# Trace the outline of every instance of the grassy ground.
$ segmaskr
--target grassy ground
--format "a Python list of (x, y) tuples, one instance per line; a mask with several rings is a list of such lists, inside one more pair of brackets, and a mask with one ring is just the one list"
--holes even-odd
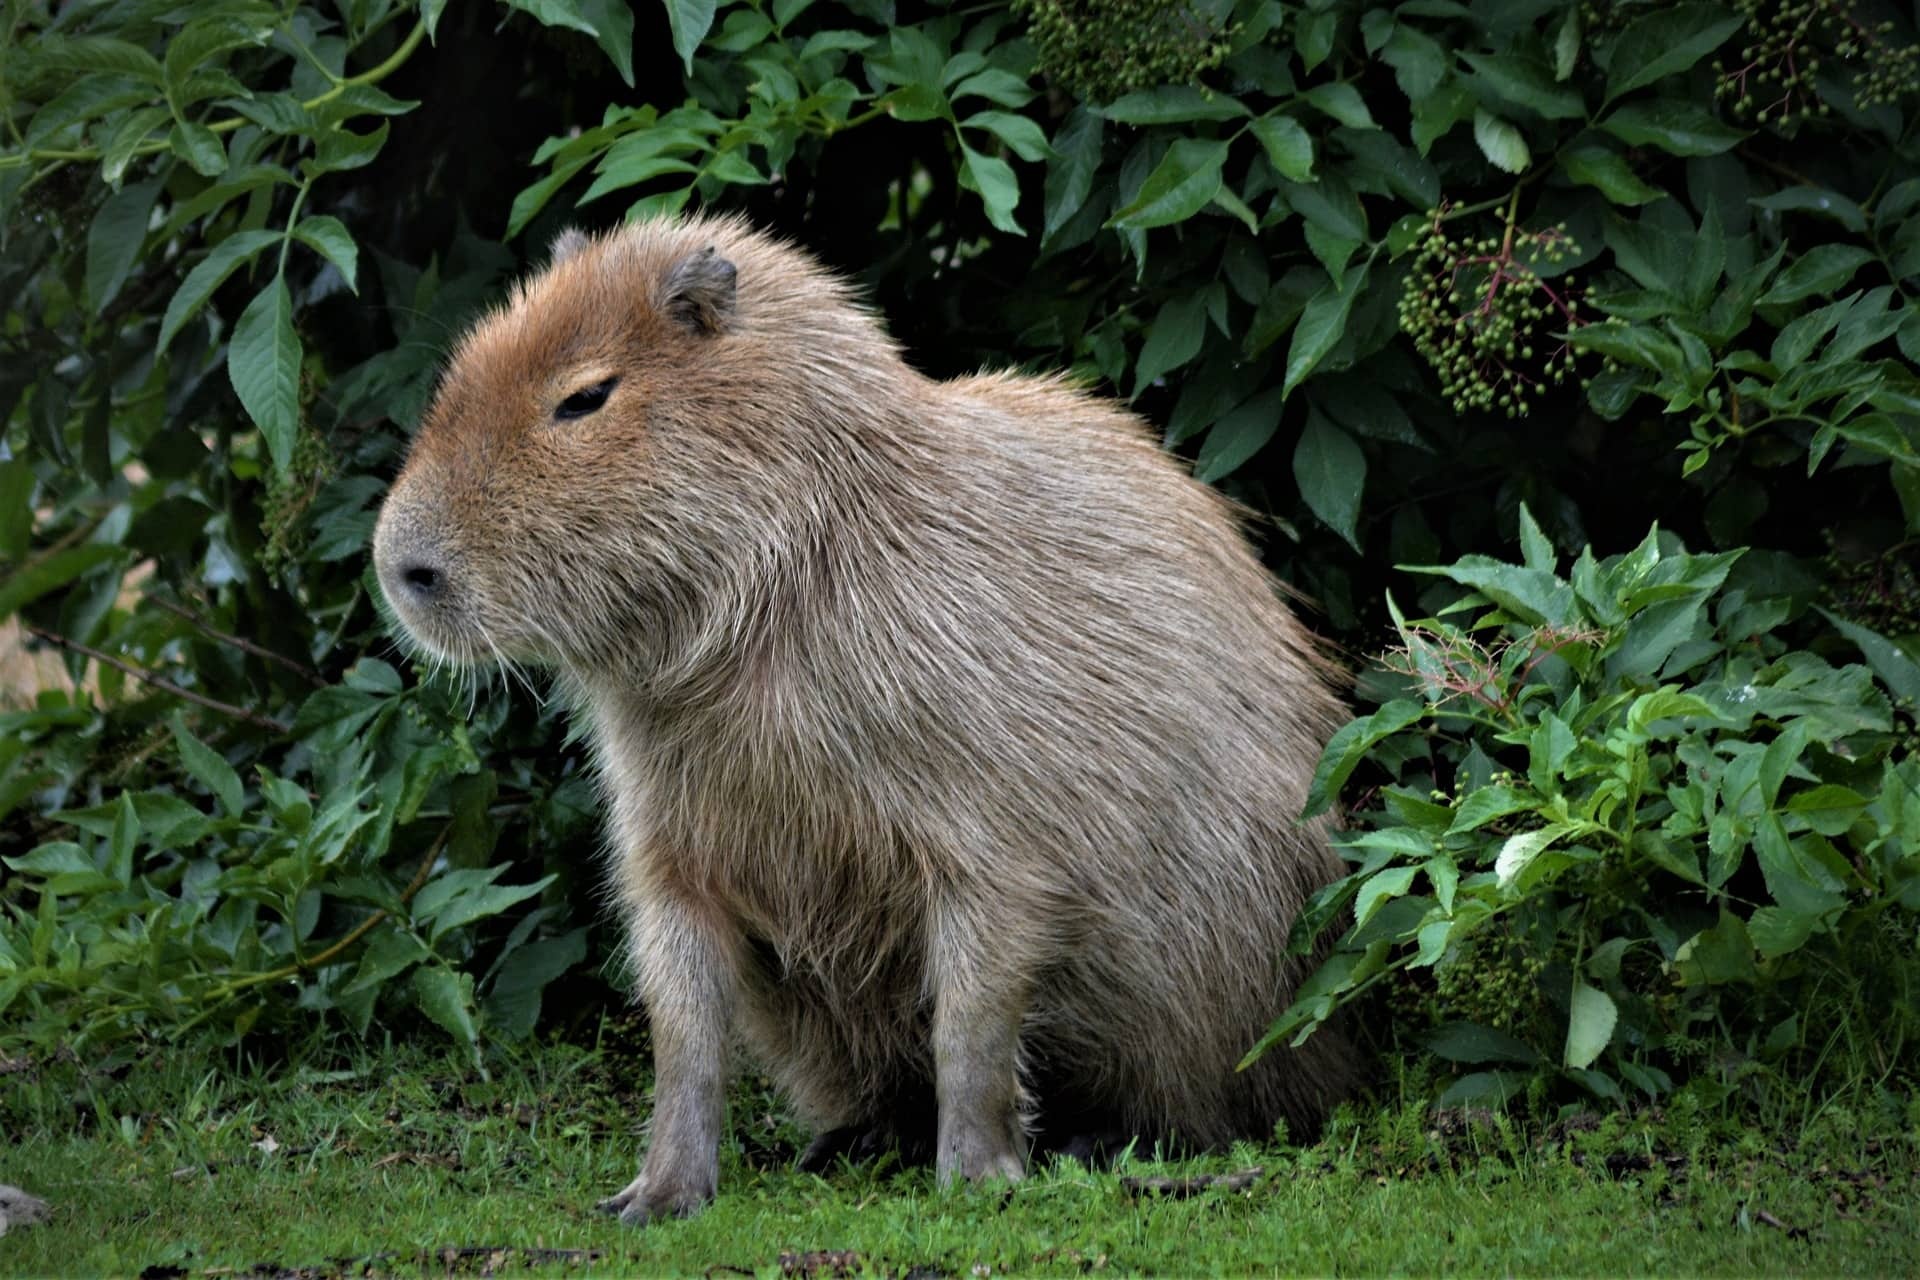
[[(1912, 1274), (1920, 1270), (1920, 1155), (1909, 1116), (1824, 1113), (1798, 1135), (1703, 1137), (1709, 1126), (1611, 1124), (1527, 1137), (1502, 1124), (1432, 1126), (1416, 1107), (1354, 1111), (1315, 1148), (1254, 1147), (1174, 1166), (1132, 1162), (1100, 1174), (1069, 1164), (1044, 1168), (1013, 1191), (938, 1192), (925, 1172), (849, 1168), (824, 1179), (790, 1172), (794, 1134), (763, 1095), (742, 1091), (718, 1203), (696, 1219), (631, 1231), (592, 1213), (593, 1202), (632, 1176), (640, 1104), (604, 1058), (562, 1047), (497, 1066), (489, 1084), (440, 1059), (391, 1052), (337, 1073), (245, 1072), (209, 1063), (143, 1062), (119, 1076), (0, 1077), (0, 1117), (20, 1138), (0, 1150), (0, 1176), (52, 1201), (52, 1221), (0, 1237), (0, 1275), (293, 1275), (630, 1274), (831, 1276), (838, 1270), (905, 1276), (1447, 1272), (1529, 1274)], [(1232, 1173), (1259, 1167), (1257, 1177), (1183, 1196), (1132, 1186), (1126, 1179)]]

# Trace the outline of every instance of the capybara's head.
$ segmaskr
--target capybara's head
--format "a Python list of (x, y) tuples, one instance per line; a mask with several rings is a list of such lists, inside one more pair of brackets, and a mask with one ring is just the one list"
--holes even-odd
[[(378, 578), (397, 620), (428, 655), (461, 665), (507, 659), (579, 668), (628, 664), (732, 586), (740, 568), (782, 537), (783, 507), (793, 503), (795, 424), (816, 416), (808, 369), (833, 364), (835, 340), (887, 345), (838, 284), (801, 255), (729, 220), (689, 220), (634, 225), (593, 240), (572, 231), (557, 241), (553, 261), (461, 341), (380, 515), (373, 546)], [(800, 353), (779, 335), (797, 331), (819, 336), (820, 350)]]

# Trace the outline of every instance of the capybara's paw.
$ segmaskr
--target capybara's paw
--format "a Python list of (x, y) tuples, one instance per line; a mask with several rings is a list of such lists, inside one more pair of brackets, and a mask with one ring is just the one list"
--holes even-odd
[(617, 1193), (595, 1205), (597, 1212), (618, 1217), (625, 1226), (642, 1226), (660, 1219), (688, 1217), (697, 1212), (714, 1198), (714, 1187), (709, 1183), (698, 1185), (681, 1180), (653, 1179), (644, 1174)]
[(938, 1177), (941, 1184), (950, 1185), (962, 1179), (975, 1184), (997, 1179), (1018, 1183), (1025, 1175), (1025, 1161), (1015, 1148), (1003, 1141), (995, 1142), (986, 1132), (950, 1137), (943, 1145), (938, 1162)]

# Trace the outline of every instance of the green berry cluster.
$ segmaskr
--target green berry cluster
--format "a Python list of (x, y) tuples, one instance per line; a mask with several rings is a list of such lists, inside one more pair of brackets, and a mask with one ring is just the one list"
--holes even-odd
[(1517, 418), (1573, 372), (1574, 350), (1551, 335), (1583, 324), (1572, 289), (1576, 282), (1570, 273), (1550, 284), (1537, 273), (1536, 264), (1562, 262), (1579, 248), (1563, 225), (1527, 232), (1509, 223), (1503, 235), (1474, 239), (1453, 239), (1437, 214), (1409, 273), (1399, 306), (1400, 325), (1439, 376), (1442, 390), (1458, 412), (1490, 409)]
[(1066, 91), (1095, 102), (1108, 102), (1136, 89), (1171, 83), (1193, 83), (1227, 58), (1238, 24), (1209, 18), (1190, 3), (1161, 0), (1013, 0), (1013, 11), (1026, 19), (1043, 74)]
[(1436, 1022), (1464, 1021), (1509, 1032), (1523, 1032), (1544, 1005), (1539, 980), (1546, 965), (1546, 957), (1532, 953), (1520, 938), (1497, 928), (1473, 934), (1465, 944), (1439, 963), (1435, 970)]
[(335, 474), (335, 460), (325, 441), (309, 426), (303, 424), (295, 439), (291, 465), (268, 476), (262, 503), (262, 526), (267, 536), (261, 555), (262, 565), (272, 574), (278, 574), (282, 566), (297, 557), (302, 545), (302, 519), (321, 489)]
[(1760, 123), (1784, 126), (1831, 114), (1831, 105), (1818, 99), (1817, 76), (1829, 58), (1851, 69), (1856, 103), (1862, 108), (1893, 102), (1920, 88), (1920, 46), (1895, 44), (1891, 21), (1869, 26), (1856, 15), (1852, 0), (1736, 0), (1735, 8), (1747, 18), (1747, 37), (1736, 63), (1716, 58), (1716, 94), (1738, 114)]

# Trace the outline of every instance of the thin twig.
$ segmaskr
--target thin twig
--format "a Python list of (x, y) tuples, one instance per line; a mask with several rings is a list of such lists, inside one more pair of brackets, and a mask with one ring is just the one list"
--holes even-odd
[(185, 620), (209, 637), (232, 646), (244, 652), (277, 664), (297, 674), (316, 687), (325, 687), (328, 682), (315, 671), (300, 662), (241, 637), (219, 630), (206, 620), (180, 604), (159, 596), (147, 595), (145, 599), (156, 606)]
[(23, 620), (22, 625), (25, 631), (40, 639), (112, 667), (158, 689), (222, 714), (281, 733), (289, 732), (291, 726), (280, 721), (184, 688), (150, 671)]

